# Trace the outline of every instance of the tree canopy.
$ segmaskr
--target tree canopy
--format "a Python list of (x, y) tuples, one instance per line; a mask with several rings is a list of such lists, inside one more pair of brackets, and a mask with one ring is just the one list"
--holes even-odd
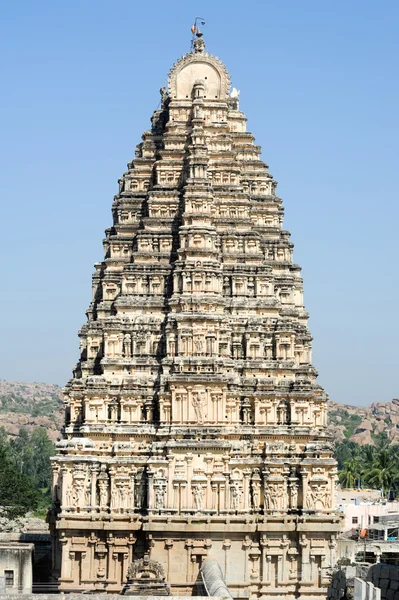
[(387, 441), (383, 437), (375, 447), (371, 445), (361, 446), (352, 442), (345, 442), (337, 443), (335, 447), (335, 454), (337, 459), (339, 471), (339, 480), (343, 488), (364, 487), (368, 487), (376, 489), (381, 489), (385, 496), (389, 490), (399, 490), (399, 445), (389, 445)]
[(8, 518), (14, 518), (25, 515), (30, 510), (43, 517), (50, 503), (51, 473), (50, 456), (55, 453), (54, 445), (48, 437), (46, 430), (39, 427), (30, 434), (24, 429), (20, 430), (18, 437), (8, 440), (7, 434), (4, 428), (0, 428), (0, 506)]

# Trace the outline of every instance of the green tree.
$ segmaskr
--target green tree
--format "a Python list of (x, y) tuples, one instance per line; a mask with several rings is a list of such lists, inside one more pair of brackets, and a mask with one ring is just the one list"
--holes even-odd
[(350, 460), (344, 463), (343, 468), (339, 473), (339, 480), (343, 488), (353, 488), (358, 486), (361, 479), (361, 463), (359, 458), (355, 457)]
[(18, 436), (10, 441), (10, 449), (12, 453), (14, 463), (17, 467), (20, 473), (27, 474), (32, 474), (33, 462), (33, 453), (30, 442), (29, 432), (25, 429), (21, 428)]
[(31, 433), (30, 444), (33, 453), (32, 470), (32, 474), (38, 488), (51, 488), (51, 466), (50, 457), (55, 454), (55, 446), (49, 438), (45, 429), (43, 428), (37, 428)]
[(9, 448), (6, 444), (2, 444), (0, 448), (0, 505), (5, 513), (9, 518), (13, 518), (24, 515), (29, 510), (35, 510), (38, 506), (40, 497), (39, 493), (35, 490), (33, 482), (29, 477), (19, 472), (12, 460), (12, 454)]
[(38, 511), (38, 516), (44, 516), (51, 502), (51, 469), (50, 456), (55, 453), (55, 448), (44, 428), (37, 428), (30, 435), (25, 429), (21, 429), (18, 436), (10, 441), (4, 428), (0, 428), (0, 504), (10, 517), (20, 516), (29, 511)]
[(343, 442), (337, 442), (335, 445), (335, 456), (337, 460), (339, 470), (343, 469), (345, 463), (350, 461), (354, 458), (359, 456), (360, 452), (360, 447), (358, 444), (344, 440)]
[(372, 463), (364, 466), (363, 473), (365, 481), (370, 487), (378, 488), (382, 490), (384, 496), (388, 490), (393, 489), (397, 480), (398, 480), (399, 474), (397, 459), (391, 449), (384, 448), (376, 451), (374, 459)]

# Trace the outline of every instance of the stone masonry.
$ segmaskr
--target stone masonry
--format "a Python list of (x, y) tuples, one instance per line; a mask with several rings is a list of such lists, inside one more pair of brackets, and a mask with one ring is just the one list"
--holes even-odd
[(172, 595), (190, 595), (205, 557), (217, 559), (232, 597), (271, 598), (325, 598), (340, 522), (334, 507), (336, 467), (326, 430), (326, 394), (316, 382), (316, 372), (311, 363), (311, 341), (303, 299), (301, 268), (293, 262), (293, 247), (289, 232), (283, 229), (283, 208), (276, 187), (239, 107), (239, 91), (230, 89), (230, 76), (220, 60), (206, 51), (202, 34), (197, 30), (191, 51), (176, 62), (169, 75), (168, 88), (161, 89), (161, 104), (119, 183), (112, 207), (113, 225), (106, 231), (104, 260), (95, 266), (92, 302), (87, 312), (87, 322), (80, 331), (80, 359), (65, 390), (66, 421), (54, 466), (52, 526), (54, 574), (62, 591), (122, 591), (130, 564), (147, 554), (161, 565)]

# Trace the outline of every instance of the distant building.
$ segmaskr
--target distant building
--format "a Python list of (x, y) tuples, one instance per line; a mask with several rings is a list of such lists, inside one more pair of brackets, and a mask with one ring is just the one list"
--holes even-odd
[(354, 535), (358, 531), (369, 528), (373, 524), (378, 523), (381, 516), (399, 513), (399, 502), (388, 502), (382, 498), (380, 490), (361, 490), (346, 490), (337, 492), (337, 508), (344, 513), (344, 520), (343, 531), (348, 532), (353, 531)]
[(10, 542), (0, 542), (0, 590), (8, 594), (28, 594), (32, 593), (32, 565), (34, 545), (30, 543)]

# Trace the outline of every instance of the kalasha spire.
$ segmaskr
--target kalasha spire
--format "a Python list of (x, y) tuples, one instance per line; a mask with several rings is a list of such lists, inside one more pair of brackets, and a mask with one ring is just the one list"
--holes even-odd
[(192, 39), (191, 43), (192, 49), (195, 53), (200, 53), (204, 52), (205, 48), (205, 43), (203, 38), (203, 34), (198, 26), (200, 22), (202, 26), (205, 25), (205, 20), (201, 17), (196, 17), (194, 23), (191, 28), (192, 35)]
[(120, 592), (129, 573), (143, 595), (151, 595), (151, 588), (186, 595), (192, 593), (202, 560), (209, 555), (219, 562), (233, 597), (302, 598), (325, 599), (329, 582), (329, 568), (334, 566), (336, 541), (340, 521), (334, 509), (336, 466), (326, 429), (327, 397), (315, 378), (300, 267), (293, 260), (293, 245), (283, 225), (283, 208), (272, 177), (239, 107), (239, 90), (230, 91), (230, 75), (220, 59), (205, 52), (197, 17), (193, 26), (192, 50), (176, 62), (169, 74), (168, 87), (161, 89), (162, 101), (125, 171), (112, 205), (113, 223), (106, 231), (104, 257), (95, 267), (92, 302), (87, 312), (88, 319), (79, 332), (82, 353), (65, 390), (66, 413), (64, 430), (54, 462), (53, 511), (50, 518), (54, 542), (55, 573), (61, 591)]

